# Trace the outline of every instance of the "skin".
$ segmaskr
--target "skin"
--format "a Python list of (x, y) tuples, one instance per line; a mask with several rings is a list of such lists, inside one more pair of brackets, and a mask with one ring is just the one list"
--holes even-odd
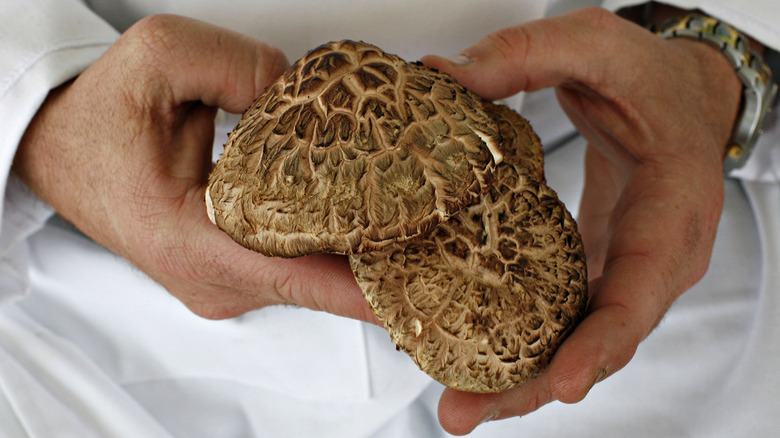
[[(591, 293), (588, 316), (565, 342), (543, 374), (526, 385), (498, 394), (472, 394), (446, 389), (438, 406), (441, 425), (452, 434), (466, 434), (483, 421), (527, 414), (553, 400), (579, 402), (596, 382), (622, 369), (674, 300), (706, 272), (723, 201), (722, 156), (739, 107), (742, 86), (721, 54), (702, 43), (678, 39), (666, 41), (602, 9), (584, 9), (562, 16), (533, 22), (488, 35), (454, 61), (434, 56), (423, 59), (426, 64), (451, 73), (466, 86), (490, 99), (553, 86), (564, 109), (589, 142), (586, 158), (586, 177), (579, 223), (587, 251)], [(29, 127), (19, 148), (13, 169), (39, 196), (90, 237), (135, 264), (197, 314), (207, 318), (228, 318), (272, 304), (294, 304), (376, 323), (343, 257), (316, 256), (293, 259), (271, 259), (241, 248), (207, 220), (203, 199), (210, 162), (215, 108), (241, 113), (288, 63), (277, 49), (223, 29), (180, 17), (155, 15), (134, 25), (94, 64), (72, 82), (53, 91)]]

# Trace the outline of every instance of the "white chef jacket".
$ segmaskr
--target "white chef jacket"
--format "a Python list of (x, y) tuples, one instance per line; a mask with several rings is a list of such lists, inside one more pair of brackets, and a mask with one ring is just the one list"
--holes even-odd
[[(225, 322), (200, 319), (130, 265), (50, 216), (51, 210), (8, 173), (18, 140), (48, 91), (90, 65), (133, 22), (149, 13), (170, 12), (198, 18), (256, 36), (282, 48), (292, 60), (323, 41), (346, 38), (364, 39), (412, 60), (426, 53), (455, 54), (489, 31), (541, 16), (546, 2), (533, 0), (466, 2), (318, 2), (290, 1), (260, 6), (249, 0), (228, 2), (136, 0), (4, 0), (0, 5), (0, 116), (0, 190), (5, 192), (0, 228), (0, 436), (19, 437), (267, 437), (446, 437), (436, 422), (436, 402), (441, 389), (395, 349), (382, 328), (310, 310), (284, 307), (265, 308)], [(474, 436), (769, 436), (780, 426), (779, 379), (773, 371), (780, 358), (780, 177), (780, 131), (775, 116), (747, 166), (728, 181), (726, 202), (710, 270), (701, 282), (679, 299), (626, 368), (595, 387), (584, 401), (575, 405), (552, 404), (527, 417), (481, 425)], [(573, 211), (578, 210), (583, 144), (546, 91), (528, 95), (523, 108), (548, 147), (546, 170), (550, 184)], [(780, 10), (772, 0), (744, 2), (679, 0), (667, 3), (699, 8), (730, 21), (770, 47), (780, 48)], [(222, 114), (216, 142), (221, 142), (236, 118)], [(564, 0), (550, 3), (557, 11), (589, 2)], [(638, 2), (614, 0), (604, 4), (614, 10)]]

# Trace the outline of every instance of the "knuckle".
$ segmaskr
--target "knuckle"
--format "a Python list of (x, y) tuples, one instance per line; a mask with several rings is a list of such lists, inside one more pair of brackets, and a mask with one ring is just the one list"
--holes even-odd
[(501, 67), (496, 70), (504, 74), (503, 79), (496, 82), (504, 84), (494, 91), (495, 96), (486, 96), (484, 97), (497, 98), (504, 97), (515, 93), (520, 90), (536, 87), (529, 82), (529, 75), (515, 73), (524, 72), (528, 59), (528, 55), (532, 49), (532, 34), (522, 25), (502, 29), (487, 35), (478, 45), (476, 57), (484, 56), (497, 62)]
[(179, 18), (168, 15), (153, 15), (142, 18), (123, 34), (122, 39), (128, 50), (127, 67), (133, 70), (135, 74), (155, 75), (162, 70), (162, 67), (170, 62), (175, 62), (176, 58), (174, 54), (186, 49), (186, 45), (181, 35)]
[(493, 47), (500, 52), (507, 55), (512, 54), (518, 50), (518, 47), (522, 47), (526, 37), (526, 35), (521, 25), (502, 29), (487, 35), (486, 37)]
[(499, 54), (505, 64), (513, 65), (518, 64), (517, 60), (523, 60), (527, 52), (530, 40), (530, 36), (527, 31), (523, 26), (515, 26), (502, 29), (487, 35), (485, 38), (492, 51)]
[(152, 52), (161, 52), (176, 44), (176, 36), (177, 20), (175, 17), (166, 15), (152, 15), (143, 18), (130, 28), (126, 34), (128, 37), (136, 39), (142, 45)]
[(272, 282), (273, 286), (273, 291), (281, 301), (289, 303), (295, 303), (300, 304), (302, 300), (300, 296), (301, 292), (300, 277), (291, 270), (276, 270)]
[(590, 381), (584, 380), (577, 382), (566, 381), (564, 382), (557, 382), (552, 387), (551, 391), (555, 399), (563, 403), (571, 404), (580, 402), (585, 398), (592, 387), (597, 383), (598, 377)]
[(177, 29), (177, 22), (176, 17), (164, 15), (153, 15), (141, 19), (128, 29), (116, 43), (117, 52), (121, 58), (120, 68), (122, 85), (121, 89), (124, 93), (124, 99), (129, 103), (148, 110), (156, 107), (158, 103), (168, 101), (172, 92), (166, 78), (171, 66), (178, 62), (180, 57), (176, 54), (186, 48), (181, 34)]

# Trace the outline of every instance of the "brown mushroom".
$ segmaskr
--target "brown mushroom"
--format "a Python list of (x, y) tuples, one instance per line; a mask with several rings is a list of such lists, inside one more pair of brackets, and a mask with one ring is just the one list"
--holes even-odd
[(509, 108), (488, 104), (488, 112), (499, 118), (505, 140), (505, 160), (496, 168), (496, 182), (473, 204), (438, 226), (428, 235), (369, 253), (350, 256), (350, 263), (367, 300), (397, 346), (408, 354), (423, 371), (449, 387), (472, 392), (498, 392), (525, 382), (543, 370), (560, 344), (581, 319), (587, 303), (587, 285), (585, 257), (575, 222), (553, 191), (543, 183), (542, 151), (538, 139), (526, 121)]
[(206, 195), (210, 218), (240, 244), (267, 255), (289, 257), (321, 252), (349, 254), (363, 252), (425, 233), (475, 199), (492, 182), (495, 163), (500, 161), (498, 129), (494, 120), (484, 112), (480, 98), (456, 83), (452, 78), (417, 64), (411, 64), (366, 43), (345, 41), (323, 45), (299, 60), (250, 107), (229, 137), (225, 150), (212, 174)]
[(318, 252), (350, 253), (349, 262), (366, 299), (393, 339), (424, 371), (449, 387), (476, 392), (496, 392), (521, 384), (539, 373), (584, 314), (588, 298), (584, 250), (573, 218), (545, 182), (541, 143), (526, 120), (509, 108), (483, 101), (443, 74), (408, 62), (368, 44), (346, 41), (324, 45), (307, 54), (265, 92), (247, 112), (229, 138), (226, 149), (210, 178), (206, 199), (211, 220), (241, 244), (267, 255), (289, 257)]

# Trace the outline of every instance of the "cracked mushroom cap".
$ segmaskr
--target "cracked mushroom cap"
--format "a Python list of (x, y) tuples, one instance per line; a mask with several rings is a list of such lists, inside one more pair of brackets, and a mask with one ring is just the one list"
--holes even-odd
[(506, 106), (484, 101), (483, 105), (487, 113), (496, 121), (502, 141), (501, 148), (502, 160), (514, 164), (517, 172), (529, 175), (537, 181), (545, 182), (544, 169), (544, 156), (540, 139), (527, 120), (515, 111)]
[[(350, 256), (351, 266), (368, 302), (399, 348), (405, 351), (421, 369), (446, 386), (470, 392), (499, 392), (523, 383), (537, 375), (545, 368), (557, 348), (583, 316), (587, 302), (587, 278), (584, 251), (574, 220), (553, 191), (543, 183), (542, 151), (536, 134), (524, 132), (507, 143), (506, 160), (496, 168), (496, 183), (482, 194), (478, 202), (464, 209), (423, 237), (390, 246), (376, 252)], [(529, 124), (513, 111), (493, 106), (504, 122), (514, 125), (509, 131), (531, 130)]]
[(360, 253), (423, 234), (471, 203), (492, 183), (495, 164), (500, 161), (498, 125), (484, 110), (481, 99), (455, 82), (451, 77), (417, 64), (411, 64), (366, 43), (345, 41), (323, 45), (304, 56), (264, 92), (247, 111), (229, 138), (224, 152), (211, 175), (205, 197), (211, 220), (241, 245), (271, 256), (291, 257), (322, 252), (349, 254)]

